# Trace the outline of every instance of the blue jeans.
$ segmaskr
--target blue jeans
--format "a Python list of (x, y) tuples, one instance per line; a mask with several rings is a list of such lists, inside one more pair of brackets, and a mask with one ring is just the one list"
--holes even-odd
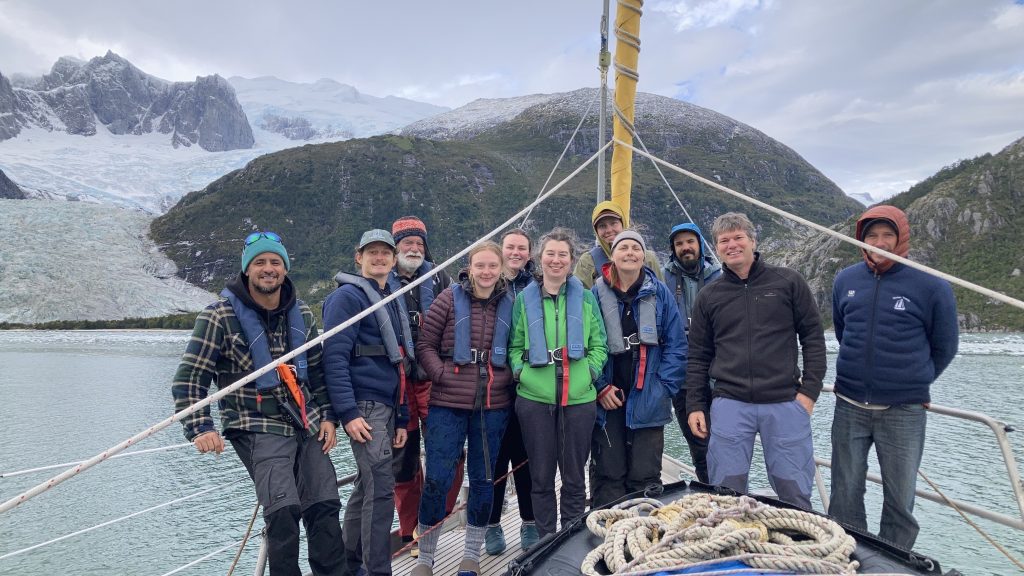
[[(478, 527), (487, 527), (493, 500), (493, 470), (510, 409), (495, 409), (478, 411), (431, 406), (424, 428), (424, 440), (426, 459), (426, 473), (419, 511), (419, 523), (432, 527), (445, 517), (446, 494), (451, 486), (457, 465), (468, 436), (467, 466), (470, 485), (467, 518), (469, 524)], [(484, 459), (483, 435), (486, 430), (488, 460)]]
[(923, 455), (927, 416), (925, 408), (920, 404), (896, 405), (884, 410), (871, 410), (858, 407), (837, 397), (832, 430), (832, 444), (831, 501), (828, 513), (838, 520), (866, 531), (867, 527), (864, 500), (868, 453), (874, 443), (883, 481), (883, 504), (878, 537), (910, 550), (913, 546), (920, 528), (913, 515), (917, 472)]
[(755, 404), (719, 397), (712, 401), (710, 413), (712, 424), (708, 450), (709, 483), (727, 487), (741, 493), (748, 493), (748, 481), (755, 435), (760, 434), (769, 482), (779, 499), (805, 509), (811, 509), (810, 497), (815, 473), (810, 416), (797, 400), (765, 404)]

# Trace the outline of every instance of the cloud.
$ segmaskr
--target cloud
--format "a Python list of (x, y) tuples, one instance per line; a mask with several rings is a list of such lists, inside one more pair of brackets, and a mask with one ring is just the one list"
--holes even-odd
[(663, 2), (657, 3), (652, 6), (653, 11), (667, 14), (675, 23), (676, 31), (682, 31), (719, 26), (731, 23), (743, 12), (764, 9), (771, 6), (771, 2), (766, 0), (719, 0), (689, 1), (685, 0), (676, 2)]
[[(746, 122), (791, 147), (848, 191), (887, 195), (960, 159), (998, 150), (1024, 133), (1024, 9), (1023, 0), (862, 0), (858, 2), (817, 2), (782, 0), (647, 0), (641, 25), (640, 90), (690, 101)], [(589, 0), (521, 0), (509, 4), (455, 0), (444, 2), (357, 3), (311, 0), (287, 5), (271, 0), (179, 0), (173, 7), (123, 0), (101, 2), (0, 0), (0, 71), (42, 73), (62, 54), (89, 58), (113, 49), (148, 73), (170, 80), (190, 80), (199, 75), (273, 76), (302, 83), (328, 77), (375, 96), (395, 95), (453, 107), (478, 99), (567, 91), (598, 84), (599, 4)]]

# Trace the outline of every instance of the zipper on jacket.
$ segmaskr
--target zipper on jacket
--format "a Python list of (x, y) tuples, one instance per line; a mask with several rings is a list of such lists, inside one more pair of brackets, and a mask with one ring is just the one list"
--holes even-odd
[[(558, 294), (552, 298), (554, 313), (554, 333), (555, 339), (553, 349), (558, 349), (559, 333), (559, 325)], [(559, 392), (562, 388), (562, 384), (557, 377), (557, 368), (555, 371), (556, 375), (555, 390), (555, 405), (560, 406), (565, 399), (560, 398)]]
[(751, 311), (748, 279), (744, 279), (744, 297), (746, 308), (747, 338), (748, 350), (747, 360), (748, 372), (748, 402), (754, 403), (753, 365), (753, 353), (752, 330), (752, 325), (750, 321), (750, 315)]
[[(880, 292), (881, 275), (876, 273), (873, 297), (868, 328), (867, 342), (870, 343), (874, 342), (874, 332), (876, 320), (876, 314)], [(865, 387), (865, 398), (864, 402), (868, 404), (872, 403), (872, 388), (871, 383), (873, 379), (873, 346), (870, 345), (866, 347), (866, 366), (864, 383)]]

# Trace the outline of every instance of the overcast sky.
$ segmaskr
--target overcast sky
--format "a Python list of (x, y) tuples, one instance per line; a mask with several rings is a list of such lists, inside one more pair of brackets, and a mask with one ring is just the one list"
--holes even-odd
[[(848, 192), (888, 196), (958, 160), (997, 151), (1024, 134), (1024, 0), (869, 1), (769, 0), (647, 0), (641, 25), (640, 90), (679, 98), (720, 112), (755, 127), (793, 148)], [(199, 75), (275, 76), (296, 82), (332, 78), (375, 96), (395, 95), (452, 107), (483, 97), (505, 97), (598, 85), (597, 58), (602, 0), (281, 1), (178, 0), (171, 2), (80, 0), (0, 0), (0, 73), (44, 73), (63, 54), (87, 59), (114, 50), (144, 71), (169, 80), (190, 80)]]

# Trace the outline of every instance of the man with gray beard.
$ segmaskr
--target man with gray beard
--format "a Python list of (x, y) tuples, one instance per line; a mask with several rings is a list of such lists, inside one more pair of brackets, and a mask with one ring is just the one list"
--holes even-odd
[[(414, 216), (405, 216), (395, 221), (392, 226), (392, 235), (397, 245), (397, 260), (392, 275), (392, 282), (404, 287), (423, 276), (433, 274), (432, 278), (405, 294), (405, 302), (414, 344), (418, 342), (419, 332), (423, 317), (436, 296), (452, 283), (452, 279), (444, 270), (436, 271), (427, 244), (427, 230), (423, 221)], [(408, 440), (404, 448), (394, 450), (395, 504), (399, 519), (399, 533), (404, 542), (412, 541), (414, 530), (418, 522), (418, 512), (423, 481), (423, 474), (420, 462), (420, 422), (426, 418), (430, 391), (430, 379), (417, 367), (411, 374), (408, 401), (409, 407)], [(461, 484), (462, 472), (461, 464), (447, 502), (447, 509), (451, 509)]]

